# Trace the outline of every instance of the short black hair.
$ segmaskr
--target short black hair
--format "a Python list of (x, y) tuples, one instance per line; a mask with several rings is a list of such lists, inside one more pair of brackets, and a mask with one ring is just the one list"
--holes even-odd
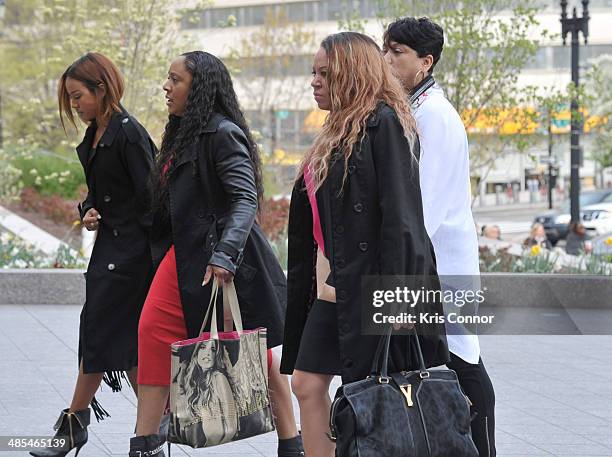
[(424, 57), (431, 54), (433, 58), (433, 63), (429, 71), (431, 73), (439, 60), (443, 49), (444, 41), (444, 32), (441, 26), (440, 26), (427, 17), (413, 18), (415, 17), (406, 17), (397, 20), (389, 25), (384, 35), (384, 43), (387, 47), (391, 41), (408, 46), (416, 52), (419, 57)]

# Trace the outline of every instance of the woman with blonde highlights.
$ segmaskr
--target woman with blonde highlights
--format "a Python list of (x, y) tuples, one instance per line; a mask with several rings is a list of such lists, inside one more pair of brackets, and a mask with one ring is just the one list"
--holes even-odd
[[(289, 221), (288, 301), (281, 371), (292, 374), (292, 387), (300, 404), (302, 432), (306, 454), (310, 457), (329, 457), (334, 455), (334, 443), (327, 439), (330, 402), (328, 391), (333, 375), (341, 375), (344, 383), (365, 378), (369, 373), (379, 337), (363, 335), (361, 329), (361, 277), (367, 275), (412, 275), (437, 277), (433, 249), (424, 227), (418, 170), (419, 146), (415, 123), (401, 85), (391, 72), (375, 42), (367, 36), (352, 32), (344, 32), (326, 37), (314, 58), (312, 87), (315, 100), (321, 110), (330, 111), (323, 127), (301, 165), (292, 196)], [(443, 327), (436, 324), (420, 337), (426, 363), (430, 366), (443, 365), (449, 358)], [(413, 366), (406, 348), (406, 337), (394, 336), (392, 342), (392, 367), (398, 371)]]

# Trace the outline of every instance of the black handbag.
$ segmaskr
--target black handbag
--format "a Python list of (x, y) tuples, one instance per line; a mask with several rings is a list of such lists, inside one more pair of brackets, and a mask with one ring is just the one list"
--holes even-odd
[[(388, 374), (388, 365), (391, 330), (385, 335), (381, 336), (372, 366), (371, 374), (365, 379), (338, 387), (330, 414), (330, 437), (336, 444), (336, 457), (478, 457), (478, 451), (471, 438), (470, 423), (470, 401), (463, 393), (453, 370), (427, 370), (424, 361), (416, 331), (409, 338), (411, 348), (415, 348), (420, 370)], [(382, 354), (382, 368), (379, 363)]]

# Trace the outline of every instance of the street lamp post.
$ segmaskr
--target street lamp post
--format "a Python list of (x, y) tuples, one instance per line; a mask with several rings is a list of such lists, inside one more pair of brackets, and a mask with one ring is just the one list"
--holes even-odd
[(552, 120), (552, 114), (549, 108), (547, 115), (547, 124), (548, 144), (548, 208), (551, 209), (553, 208), (553, 150)]
[[(567, 0), (561, 0), (561, 19), (563, 44), (565, 47), (567, 34), (571, 33), (571, 68), (572, 78), (575, 88), (578, 88), (579, 82), (579, 33), (582, 32), (586, 45), (588, 37), (588, 23), (590, 18), (588, 11), (588, 0), (582, 0), (583, 12), (582, 17), (578, 17), (576, 9), (574, 6), (571, 19), (567, 15)], [(571, 102), (571, 138), (570, 142), (571, 158), (570, 192), (571, 221), (579, 223), (580, 217), (579, 199), (580, 187), (579, 169), (581, 162), (581, 151), (579, 143), (580, 135), (582, 128), (582, 122), (578, 115), (578, 102), (574, 93)]]

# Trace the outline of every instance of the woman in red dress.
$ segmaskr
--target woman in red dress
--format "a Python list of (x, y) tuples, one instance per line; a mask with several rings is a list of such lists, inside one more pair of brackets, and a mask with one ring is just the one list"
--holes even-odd
[[(160, 262), (145, 304), (139, 328), (139, 392), (137, 434), (130, 442), (130, 457), (147, 452), (150, 457), (164, 456), (156, 431), (168, 400), (170, 380), (170, 346), (173, 342), (198, 336), (210, 295), (213, 274), (219, 282), (235, 281), (244, 328), (266, 327), (268, 349), (282, 344), (286, 299), (286, 279), (281, 267), (256, 220), (259, 205), (263, 192), (259, 153), (237, 101), (229, 73), (221, 61), (208, 53), (196, 51), (185, 53), (172, 62), (164, 88), (169, 115), (153, 180), (155, 210), (152, 244), (154, 263)], [(296, 428), (287, 378), (280, 374), (278, 361), (274, 361), (270, 370), (270, 389), (279, 439), (279, 457), (298, 457), (303, 454), (301, 440)]]

